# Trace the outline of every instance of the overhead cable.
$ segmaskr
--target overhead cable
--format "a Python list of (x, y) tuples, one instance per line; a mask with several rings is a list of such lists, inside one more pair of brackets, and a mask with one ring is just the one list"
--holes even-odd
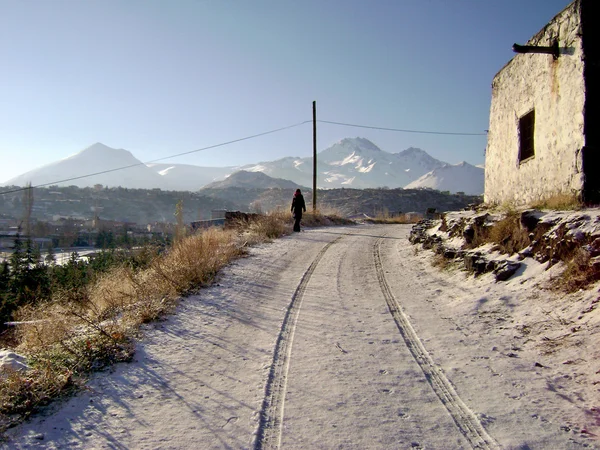
[(190, 154), (223, 146), (263, 136), (303, 125), (312, 121), (308, 120), (303, 122), (302, 122), (261, 133), (221, 143), (194, 150), (180, 153), (156, 159), (150, 161), (137, 163), (97, 172), (61, 180), (36, 185), (7, 191), (0, 192), (0, 195), (19, 192), (32, 188), (36, 188), (55, 185), (59, 183), (63, 183), (93, 176), (100, 175), (130, 168), (142, 165), (145, 165), (181, 156)]
[[(173, 158), (228, 145), (278, 132), (303, 125), (312, 122), (312, 120), (307, 120), (302, 122), (260, 133), (209, 146), (156, 159), (150, 161), (137, 163), (129, 165), (83, 175), (41, 184), (33, 186), (0, 192), (1, 195), (19, 192), (32, 188), (44, 187), (104, 174), (126, 169), (142, 165), (146, 165)], [(342, 126), (379, 130), (409, 133), (441, 135), (468, 136), (484, 136), (488, 133), (480, 133), (446, 132), (421, 130), (403, 129), (382, 127), (354, 124), (323, 120), (317, 120), (317, 122)]]
[(427, 134), (444, 135), (467, 136), (485, 136), (487, 133), (474, 133), (452, 132), (431, 131), (419, 130), (401, 129), (380, 127), (363, 125), (345, 123), (330, 121), (321, 120), (317, 120), (317, 122), (345, 126), (371, 129), (389, 131), (401, 132), (410, 133)]

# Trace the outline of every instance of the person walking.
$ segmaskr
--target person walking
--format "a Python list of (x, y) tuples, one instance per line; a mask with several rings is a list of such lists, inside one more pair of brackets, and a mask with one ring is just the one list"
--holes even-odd
[(293, 214), (294, 219), (294, 223), (293, 232), (300, 232), (300, 223), (302, 216), (303, 211), (306, 212), (306, 207), (304, 199), (300, 189), (296, 189), (291, 206), (291, 211)]

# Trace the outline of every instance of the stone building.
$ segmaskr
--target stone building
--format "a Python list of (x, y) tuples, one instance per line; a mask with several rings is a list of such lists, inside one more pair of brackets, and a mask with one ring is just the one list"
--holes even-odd
[(587, 203), (600, 202), (600, 175), (593, 172), (600, 167), (599, 150), (600, 126), (598, 115), (600, 106), (599, 51), (598, 37), (600, 30), (592, 11), (592, 0), (575, 0), (556, 16), (523, 46), (515, 44), (513, 48), (517, 55), (498, 72), (492, 81), (492, 95), (485, 169), (485, 203), (509, 202), (521, 205), (545, 199), (558, 194), (574, 194)]

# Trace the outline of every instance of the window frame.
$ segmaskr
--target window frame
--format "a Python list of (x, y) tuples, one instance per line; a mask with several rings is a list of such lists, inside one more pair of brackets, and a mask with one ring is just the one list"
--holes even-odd
[(520, 117), (518, 121), (519, 147), (518, 156), (518, 160), (520, 164), (529, 160), (535, 157), (535, 109), (532, 109)]

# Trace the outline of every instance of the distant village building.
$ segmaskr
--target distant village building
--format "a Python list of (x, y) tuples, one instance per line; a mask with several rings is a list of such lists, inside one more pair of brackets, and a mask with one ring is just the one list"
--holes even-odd
[(558, 194), (574, 194), (586, 202), (600, 202), (600, 174), (596, 172), (600, 167), (600, 124), (598, 120), (600, 107), (599, 44), (600, 25), (593, 14), (592, 0), (575, 0), (523, 46), (515, 44), (514, 49), (518, 54), (501, 69), (493, 79), (490, 118), (485, 169), (485, 202), (525, 204), (548, 198)]

